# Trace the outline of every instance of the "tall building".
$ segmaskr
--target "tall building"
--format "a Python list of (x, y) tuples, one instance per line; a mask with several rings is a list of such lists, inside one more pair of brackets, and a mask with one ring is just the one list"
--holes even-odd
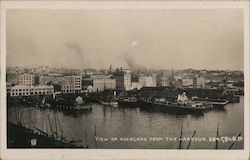
[(130, 90), (131, 88), (131, 75), (130, 71), (126, 70), (123, 70), (122, 68), (120, 69), (116, 69), (115, 74), (114, 72), (114, 77), (116, 80), (116, 89), (119, 90)]
[(20, 74), (19, 79), (19, 83), (17, 84), (22, 85), (29, 85), (29, 86), (34, 84), (34, 75), (26, 73), (22, 74)]
[(82, 77), (80, 76), (64, 76), (66, 77), (62, 77), (61, 80), (62, 92), (65, 93), (77, 93), (81, 92), (82, 84)]

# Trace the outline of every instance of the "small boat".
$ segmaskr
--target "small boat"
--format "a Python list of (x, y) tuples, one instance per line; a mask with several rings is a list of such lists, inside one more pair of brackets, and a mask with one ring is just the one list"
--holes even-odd
[(137, 103), (138, 105), (138, 101), (136, 97), (127, 97), (125, 98), (121, 98), (118, 100), (118, 104), (119, 106), (134, 107), (138, 106)]
[(110, 106), (114, 106), (114, 107), (118, 106), (118, 102), (113, 100), (99, 100), (99, 102), (100, 104)]
[(101, 104), (105, 105), (118, 106), (118, 102), (114, 101), (100, 101)]

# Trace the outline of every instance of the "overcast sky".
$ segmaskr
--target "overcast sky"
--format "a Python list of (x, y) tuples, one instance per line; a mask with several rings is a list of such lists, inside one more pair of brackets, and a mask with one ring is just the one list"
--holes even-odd
[(243, 15), (242, 10), (232, 9), (224, 9), (216, 10), (212, 9), (182, 10), (119, 10), (30, 10), (8, 10), (6, 23), (7, 33), (7, 66), (31, 66), (46, 65), (58, 67), (89, 68), (108, 68), (111, 63), (113, 67), (140, 68), (140, 67), (169, 69), (167, 68), (182, 69), (188, 68), (201, 69), (220, 69), (243, 70), (244, 48)]

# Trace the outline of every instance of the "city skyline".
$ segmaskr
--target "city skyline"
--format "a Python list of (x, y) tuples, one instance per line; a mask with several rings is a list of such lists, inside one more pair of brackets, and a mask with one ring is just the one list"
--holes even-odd
[(42, 65), (54, 67), (79, 68), (79, 69), (94, 68), (108, 68), (111, 63), (114, 68), (121, 67), (133, 69), (153, 68), (154, 69), (184, 69), (188, 68), (199, 69), (204, 69), (239, 70), (243, 70), (244, 62), (244, 35), (243, 14), (242, 10), (232, 9), (219, 10), (213, 9), (201, 10), (197, 9), (187, 10), (182, 9), (180, 10), (8, 10), (6, 23), (7, 33), (7, 66), (11, 66), (32, 67)]

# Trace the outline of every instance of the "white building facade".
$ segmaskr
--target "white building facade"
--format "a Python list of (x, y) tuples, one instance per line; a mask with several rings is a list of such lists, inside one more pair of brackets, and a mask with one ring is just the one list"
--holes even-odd
[(17, 84), (22, 85), (29, 85), (29, 86), (34, 84), (34, 75), (26, 73), (22, 74), (20, 74), (19, 77), (19, 83)]
[(145, 76), (143, 75), (139, 77), (139, 84), (140, 82), (141, 86), (148, 87), (156, 87), (157, 86), (156, 79), (154, 76)]
[(50, 86), (48, 85), (34, 85), (30, 86), (26, 85), (17, 85), (10, 87), (10, 95), (11, 97), (18, 96), (27, 96), (44, 95), (49, 95), (54, 93), (54, 88), (51, 84)]

